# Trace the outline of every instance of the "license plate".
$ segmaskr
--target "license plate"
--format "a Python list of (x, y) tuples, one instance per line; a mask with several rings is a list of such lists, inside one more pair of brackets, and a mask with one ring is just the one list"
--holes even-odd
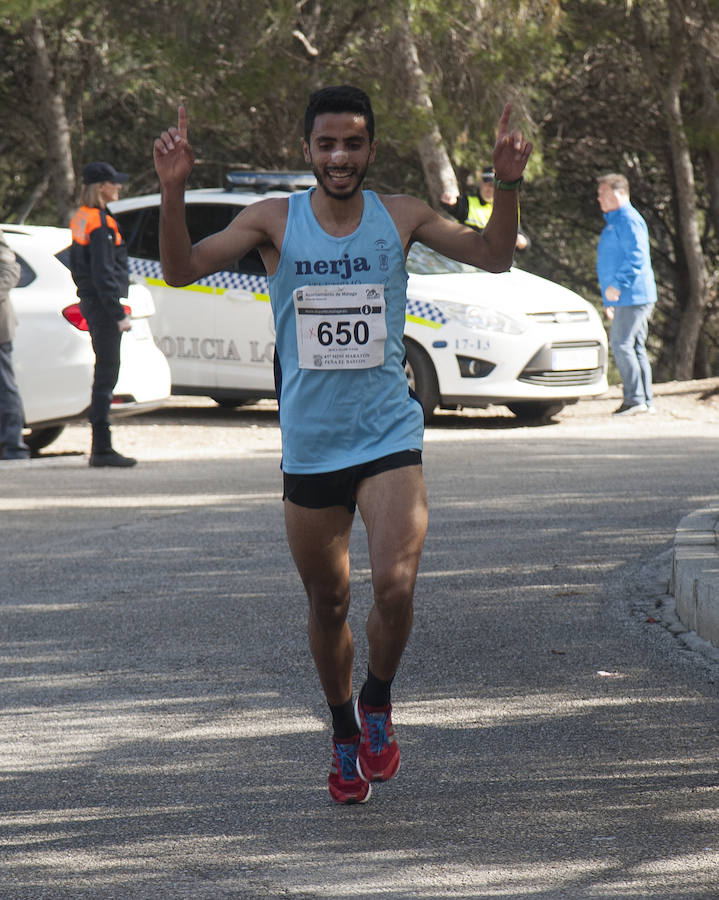
[(593, 369), (598, 368), (598, 352), (596, 348), (567, 348), (552, 350), (552, 370), (557, 371), (563, 371)]

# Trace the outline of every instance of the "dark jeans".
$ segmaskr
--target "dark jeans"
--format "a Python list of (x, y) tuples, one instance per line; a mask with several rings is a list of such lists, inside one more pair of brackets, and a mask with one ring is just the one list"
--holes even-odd
[(22, 431), (24, 424), (24, 413), (21, 398), (15, 378), (12, 362), (12, 342), (0, 343), (0, 458), (10, 459), (25, 458), (29, 457), (29, 447), (23, 442)]
[(122, 334), (119, 330), (117, 321), (96, 310), (91, 303), (81, 301), (81, 311), (87, 320), (93, 347), (96, 357), (89, 415), (89, 421), (93, 426), (100, 425), (109, 426), (109, 414), (114, 388), (118, 380), (120, 364), (120, 348)]

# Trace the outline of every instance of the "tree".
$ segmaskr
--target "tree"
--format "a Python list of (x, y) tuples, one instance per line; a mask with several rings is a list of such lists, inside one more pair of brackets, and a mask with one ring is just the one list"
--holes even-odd
[[(568, 284), (600, 301), (594, 270), (596, 240), (602, 224), (596, 203), (596, 176), (609, 171), (621, 171), (629, 177), (633, 202), (648, 222), (660, 298), (650, 331), (650, 347), (656, 376), (662, 380), (706, 375), (717, 361), (716, 326), (712, 319), (711, 259), (717, 252), (717, 231), (710, 212), (711, 156), (707, 149), (717, 142), (717, 126), (695, 85), (702, 82), (699, 73), (702, 61), (706, 64), (705, 80), (716, 87), (716, 29), (708, 4), (683, 4), (684, 19), (670, 22), (668, 1), (654, 0), (632, 6), (625, 1), (574, 0), (564, 4), (553, 76), (555, 84), (543, 123), (544, 174), (532, 184), (532, 197), (522, 207), (540, 223), (540, 233), (534, 242), (532, 264), (551, 278), (566, 277)], [(685, 324), (696, 312), (696, 307), (685, 317), (692, 284), (700, 284), (702, 263), (708, 271), (701, 329), (690, 332)], [(639, 49), (636, 16), (644, 23), (653, 69)], [(684, 353), (682, 365), (675, 350), (680, 332), (690, 335), (691, 357)], [(669, 77), (682, 52), (685, 77)], [(693, 244), (695, 268), (691, 283), (686, 247)], [(697, 263), (695, 237), (686, 243), (691, 229), (698, 234), (701, 258)], [(686, 198), (691, 177), (694, 185), (694, 204)], [(674, 119), (668, 113), (667, 96), (672, 90)], [(699, 38), (713, 47), (700, 50)], [(678, 40), (686, 45), (681, 51), (672, 44)], [(677, 102), (682, 117), (676, 122)]]
[(520, 263), (600, 302), (594, 270), (596, 239), (602, 224), (595, 199), (596, 175), (619, 168), (629, 176), (633, 201), (648, 221), (660, 297), (650, 334), (652, 358), (659, 378), (708, 373), (719, 360), (719, 323), (715, 309), (719, 223), (719, 0), (481, 0), (353, 0), (329, 5), (318, 0), (232, 0), (164, 0), (119, 4), (104, 0), (5, 0), (0, 13), (0, 99), (5, 127), (0, 132), (0, 200), (6, 221), (30, 216), (37, 224), (65, 222), (77, 196), (77, 174), (88, 159), (105, 159), (133, 175), (129, 190), (137, 194), (157, 189), (150, 149), (153, 136), (173, 122), (178, 101), (186, 101), (198, 160), (191, 186), (220, 185), (228, 168), (303, 168), (301, 112), (309, 92), (322, 84), (354, 82), (371, 93), (381, 148), (367, 184), (381, 191), (414, 193), (436, 204), (440, 193), (490, 163), (497, 117), (507, 99), (514, 105), (513, 123), (520, 123), (535, 145), (522, 198), (522, 220), (534, 243)]
[[(699, 70), (699, 82), (707, 86), (711, 81), (711, 65), (702, 38), (714, 23), (709, 19), (707, 3), (681, 0), (667, 0), (665, 15), (661, 11), (647, 12), (638, 2), (631, 5), (631, 14), (635, 25), (636, 43), (652, 82), (658, 92), (665, 118), (675, 191), (677, 229), (688, 280), (686, 297), (678, 298), (683, 309), (675, 345), (675, 377), (681, 381), (694, 376), (696, 352), (705, 311), (716, 290), (716, 282), (710, 278), (700, 234), (700, 212), (697, 204), (695, 169), (684, 111), (684, 95), (693, 57)], [(719, 136), (719, 117), (711, 124)]]
[(406, 18), (401, 18), (397, 25), (397, 49), (406, 73), (407, 81), (408, 100), (416, 114), (422, 115), (424, 128), (417, 140), (417, 147), (428, 191), (432, 201), (437, 207), (443, 193), (455, 194), (459, 191), (456, 178), (435, 114), (427, 78), (420, 62), (412, 30), (412, 11), (409, 7)]
[(69, 124), (64, 94), (46, 43), (45, 29), (40, 14), (35, 12), (22, 25), (23, 42), (28, 51), (31, 72), (30, 93), (31, 104), (38, 110), (38, 119), (47, 143), (47, 161), (49, 182), (54, 183), (56, 204), (59, 219), (64, 224), (69, 224), (75, 205), (75, 178)]
[[(11, 184), (19, 186), (22, 193), (16, 200), (16, 216), (21, 220), (32, 213), (33, 203), (41, 201), (49, 183), (54, 187), (54, 210), (47, 213), (54, 223), (68, 224), (77, 202), (76, 160), (83, 160), (86, 95), (94, 72), (101, 67), (100, 59), (107, 45), (97, 37), (105, 25), (105, 6), (97, 1), (88, 5), (74, 2), (59, 3), (54, 0), (45, 0), (28, 8), (23, 4), (12, 5), (0, 23), (0, 45), (7, 59), (11, 60), (20, 91), (12, 92), (4, 85), (5, 100), (12, 113), (14, 137), (22, 146), (22, 164), (16, 167)], [(10, 189), (8, 193), (12, 199), (16, 192)]]

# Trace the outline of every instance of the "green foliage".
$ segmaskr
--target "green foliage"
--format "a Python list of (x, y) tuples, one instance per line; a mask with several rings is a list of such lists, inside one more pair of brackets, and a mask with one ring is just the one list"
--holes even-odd
[[(427, 112), (409, 103), (405, 65), (398, 52), (397, 22), (410, 21), (438, 124), (460, 183), (490, 162), (497, 117), (508, 99), (514, 106), (513, 120), (535, 144), (522, 198), (522, 221), (534, 244), (518, 263), (573, 288), (600, 305), (594, 270), (596, 241), (603, 222), (595, 200), (597, 175), (617, 168), (629, 176), (634, 201), (649, 223), (661, 300), (652, 328), (653, 353), (660, 377), (671, 377), (672, 345), (682, 311), (686, 274), (677, 234), (676, 191), (660, 98), (678, 39), (687, 40), (692, 50), (681, 99), (698, 189), (702, 233), (708, 259), (717, 254), (718, 213), (708, 205), (717, 179), (719, 124), (697, 87), (701, 75), (713, 79), (715, 100), (718, 72), (717, 0), (686, 0), (687, 19), (680, 35), (667, 28), (669, 0), (644, 0), (641, 7), (660, 77), (651, 77), (638, 50), (628, 0), (481, 0), (347, 0), (343, 3), (231, 0), (163, 0), (119, 3), (104, 0), (5, 0), (0, 13), (0, 100), (4, 127), (0, 133), (0, 219), (11, 220), (25, 209), (36, 192), (29, 220), (49, 224), (57, 223), (47, 126), (33, 97), (34, 58), (27, 34), (32, 15), (41, 16), (55, 86), (63, 100), (71, 131), (72, 162), (77, 173), (90, 158), (103, 158), (132, 173), (130, 193), (156, 190), (151, 151), (153, 138), (175, 121), (177, 102), (186, 102), (197, 160), (193, 186), (220, 184), (228, 167), (303, 168), (301, 119), (308, 94), (322, 84), (352, 82), (367, 89), (375, 105), (379, 151), (369, 182), (379, 190), (428, 196), (415, 146), (431, 124)], [(708, 316), (703, 359), (712, 361), (719, 329)]]
[[(663, 380), (673, 377), (673, 348), (686, 294), (686, 271), (677, 227), (676, 194), (667, 127), (660, 101), (661, 86), (669, 76), (667, 55), (673, 47), (667, 25), (666, 3), (656, 2), (642, 4), (661, 71), (659, 82), (651, 77), (635, 45), (635, 33), (623, 1), (576, 0), (567, 5), (558, 39), (560, 65), (555, 68), (553, 93), (547, 97), (543, 127), (545, 175), (533, 181), (522, 205), (535, 244), (531, 261), (534, 270), (564, 282), (600, 303), (593, 272), (596, 241), (603, 222), (596, 203), (596, 176), (609, 171), (620, 171), (629, 177), (633, 202), (648, 221), (660, 299), (651, 328), (651, 349), (657, 377)], [(693, 88), (694, 79), (687, 79), (682, 101), (686, 122), (700, 121), (711, 130), (719, 124), (700, 119), (701, 98)], [(707, 216), (708, 183), (701, 184), (707, 170), (701, 155), (703, 144), (695, 141), (692, 149), (702, 215)], [(702, 339), (706, 373), (716, 365), (716, 328), (709, 319)], [(716, 234), (708, 236), (707, 251), (716, 246)]]

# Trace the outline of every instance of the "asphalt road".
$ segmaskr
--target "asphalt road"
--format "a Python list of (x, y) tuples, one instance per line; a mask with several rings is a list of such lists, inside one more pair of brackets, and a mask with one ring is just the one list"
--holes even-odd
[[(610, 418), (611, 400), (578, 405), (553, 426), (518, 427), (506, 416), (445, 416), (426, 434), (425, 467), (431, 506), (430, 527), (417, 588), (415, 628), (394, 689), (395, 720), (403, 756), (401, 773), (361, 807), (336, 807), (326, 791), (330, 739), (326, 711), (306, 646), (304, 597), (285, 545), (280, 498), (279, 437), (271, 408), (229, 413), (197, 400), (116, 427), (116, 446), (141, 458), (135, 470), (89, 470), (86, 426), (71, 428), (38, 461), (0, 466), (0, 519), (3, 525), (0, 613), (0, 898), (350, 898), (354, 900), (463, 898), (716, 898), (719, 894), (718, 663), (674, 637), (662, 620), (674, 528), (687, 512), (716, 503), (718, 417), (683, 417), (659, 397), (657, 416), (619, 422)], [(359, 680), (367, 663), (363, 627), (371, 596), (362, 527), (359, 519), (353, 537), (353, 622)]]

